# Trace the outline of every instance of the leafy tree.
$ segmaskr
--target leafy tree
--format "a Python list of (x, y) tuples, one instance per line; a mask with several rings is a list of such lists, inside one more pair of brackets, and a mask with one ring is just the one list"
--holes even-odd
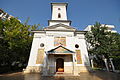
[(2, 20), (1, 18), (0, 21), (0, 37), (1, 35), (0, 42), (0, 64), (3, 65), (1, 64), (8, 65), (8, 64), (11, 65), (14, 61), (18, 62), (17, 61), (21, 63), (27, 63), (29, 57), (30, 47), (31, 49), (31, 44), (33, 37), (32, 32), (31, 34), (31, 30), (33, 30), (37, 29), (39, 25), (29, 25), (27, 24), (28, 20), (24, 23), (22, 23), (16, 18), (10, 18), (10, 20), (6, 19)]
[(110, 56), (120, 56), (120, 34), (118, 33), (112, 33), (110, 37), (111, 41), (110, 39)]
[(112, 33), (109, 31), (108, 30), (106, 25), (104, 25), (104, 26), (97, 22), (96, 23), (96, 24), (91, 27), (91, 31), (88, 31), (86, 35), (86, 39), (88, 43), (89, 48), (88, 49), (90, 55), (92, 55), (97, 56), (94, 58), (98, 59), (97, 63), (98, 62), (104, 58), (108, 58), (109, 60), (109, 57), (114, 56), (120, 56), (120, 34), (116, 33)]
[(109, 42), (110, 36), (109, 36), (111, 33), (107, 31), (107, 27), (105, 25), (101, 27), (101, 24), (97, 22), (96, 23), (96, 24), (91, 27), (91, 31), (89, 31), (86, 35), (86, 39), (89, 44), (91, 48), (88, 50), (94, 54), (98, 54), (103, 55), (101, 54), (106, 55), (107, 55), (108, 52), (109, 54)]

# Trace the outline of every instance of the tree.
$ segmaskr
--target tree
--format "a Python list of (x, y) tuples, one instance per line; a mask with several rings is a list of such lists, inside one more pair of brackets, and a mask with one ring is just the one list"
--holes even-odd
[(110, 37), (111, 38), (110, 45), (110, 50), (111, 48), (110, 52), (110, 56), (120, 56), (120, 34), (118, 33), (112, 33)]
[(89, 51), (88, 49), (90, 55), (94, 55), (96, 59), (99, 59), (97, 60), (98, 66), (101, 62), (100, 61), (104, 59), (102, 58), (105, 58), (110, 59), (108, 58), (112, 56), (116, 56), (120, 55), (120, 34), (116, 33), (112, 33), (109, 31), (108, 30), (106, 25), (102, 26), (100, 23), (96, 22), (96, 24), (91, 27), (91, 31), (88, 31), (86, 35), (86, 39), (88, 43), (89, 47)]
[(91, 27), (91, 31), (89, 31), (86, 35), (86, 39), (89, 44), (91, 48), (88, 50), (93, 53), (92, 54), (106, 55), (106, 57), (109, 52), (109, 42), (110, 36), (109, 36), (111, 33), (107, 31), (107, 27), (105, 25), (101, 27), (101, 24), (97, 22), (96, 23), (96, 24)]
[(39, 25), (29, 25), (27, 24), (28, 20), (24, 23), (22, 23), (16, 18), (10, 18), (10, 20), (6, 19), (2, 20), (1, 18), (0, 21), (0, 36), (3, 38), (0, 38), (0, 64), (11, 65), (14, 61), (22, 63), (27, 63), (29, 56), (31, 45), (31, 41), (32, 43), (33, 36), (31, 32), (31, 30), (33, 30), (37, 29)]

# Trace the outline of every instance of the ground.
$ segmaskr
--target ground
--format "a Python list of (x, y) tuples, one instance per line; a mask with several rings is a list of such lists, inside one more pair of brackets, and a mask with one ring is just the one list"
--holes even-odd
[(32, 74), (24, 74), (21, 72), (14, 73), (8, 74), (1, 74), (0, 76), (0, 80), (120, 80), (120, 74), (111, 72), (101, 71), (94, 71), (96, 72), (84, 73), (80, 73), (80, 76), (42, 76), (39, 74), (34, 74), (36, 73)]

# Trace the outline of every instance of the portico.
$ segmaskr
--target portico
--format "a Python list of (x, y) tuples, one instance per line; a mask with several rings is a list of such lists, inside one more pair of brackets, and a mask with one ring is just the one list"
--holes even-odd
[(58, 47), (47, 52), (47, 58), (48, 56), (46, 63), (47, 61), (47, 66), (46, 64), (48, 73), (55, 73), (60, 72), (69, 73), (73, 73), (74, 75), (74, 70), (73, 72), (74, 68), (74, 59), (73, 61), (74, 57), (73, 59), (74, 55), (72, 54), (76, 53), (67, 49), (62, 46), (58, 46)]

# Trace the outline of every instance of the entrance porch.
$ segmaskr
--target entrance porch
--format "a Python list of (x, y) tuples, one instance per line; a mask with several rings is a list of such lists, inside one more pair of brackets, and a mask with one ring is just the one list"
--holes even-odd
[(72, 51), (62, 46), (59, 46), (49, 51), (47, 51), (46, 56), (45, 66), (47, 73), (51, 74), (62, 73), (60, 72), (65, 73), (67, 73), (74, 74), (75, 70), (74, 72), (75, 68), (74, 70), (75, 64), (75, 58), (74, 60), (75, 56), (75, 52)]
[(73, 63), (73, 59), (71, 54), (67, 55), (63, 54), (65, 55), (61, 54), (56, 54), (58, 55), (48, 55), (48, 58), (47, 63), (48, 61), (47, 66), (47, 70), (49, 74), (62, 73), (60, 72), (65, 73), (73, 73), (74, 64)]

